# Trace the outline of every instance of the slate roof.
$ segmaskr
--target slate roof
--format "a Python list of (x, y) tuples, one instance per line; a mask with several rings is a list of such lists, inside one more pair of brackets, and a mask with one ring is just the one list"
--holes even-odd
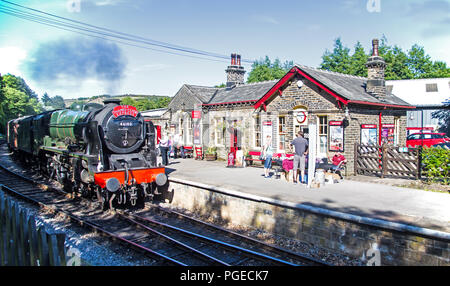
[[(381, 100), (366, 92), (366, 88), (367, 78), (338, 73), (305, 66), (296, 64), (295, 66), (337, 94), (350, 101), (364, 102), (385, 105), (389, 105), (410, 106), (411, 105), (390, 92)], [(261, 100), (278, 81), (277, 80), (263, 82), (237, 85), (232, 88), (220, 88), (192, 85), (185, 85), (189, 91), (197, 97), (203, 104), (210, 105), (231, 103), (240, 102), (256, 101)]]
[(366, 92), (366, 88), (367, 78), (338, 73), (305, 66), (296, 64), (296, 66), (319, 82), (343, 97), (349, 100), (383, 104), (409, 106), (410, 104), (389, 92), (382, 101), (370, 94)]
[(203, 104), (221, 104), (234, 102), (257, 101), (269, 91), (274, 85), (278, 81), (274, 80), (272, 81), (266, 81), (257, 83), (245, 84), (238, 85), (232, 88), (216, 88), (200, 86), (190, 85), (186, 85), (187, 88), (202, 101)]

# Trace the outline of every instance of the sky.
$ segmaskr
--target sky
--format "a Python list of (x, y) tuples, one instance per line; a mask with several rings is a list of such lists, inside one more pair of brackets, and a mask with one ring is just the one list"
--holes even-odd
[[(369, 52), (372, 38), (386, 37), (389, 45), (397, 45), (406, 51), (416, 44), (424, 47), (433, 60), (445, 61), (450, 66), (450, 0), (287, 0), (283, 1), (251, 0), (170, 0), (7, 0), (11, 2), (71, 19), (121, 32), (171, 44), (228, 56), (232, 53), (241, 54), (243, 59), (251, 60), (260, 59), (267, 55), (271, 59), (279, 58), (283, 62), (287, 60), (307, 66), (318, 67), (325, 49), (332, 50), (335, 38), (340, 37), (344, 44), (352, 49), (358, 40)], [(183, 84), (213, 86), (226, 82), (225, 70), (230, 63), (229, 59), (205, 58), (200, 56), (173, 51), (169, 53), (154, 50), (169, 50), (152, 46), (138, 47), (103, 39), (91, 37), (43, 25), (0, 13), (0, 74), (10, 73), (23, 77), (32, 89), (41, 97), (45, 91), (51, 96), (60, 95), (66, 98), (88, 97), (103, 94), (138, 94), (174, 96)], [(0, 8), (13, 6), (0, 0)], [(247, 74), (251, 69), (251, 63), (244, 63)]]

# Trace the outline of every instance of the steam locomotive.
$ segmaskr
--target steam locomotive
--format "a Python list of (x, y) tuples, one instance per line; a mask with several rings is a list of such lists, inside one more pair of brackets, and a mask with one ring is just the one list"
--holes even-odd
[(156, 200), (171, 200), (173, 195), (168, 189), (169, 184), (164, 167), (157, 166), (157, 153), (155, 143), (155, 128), (152, 122), (144, 119), (134, 106), (120, 105), (120, 99), (105, 100), (104, 105), (95, 104), (85, 105), (79, 110), (72, 110), (66, 109), (45, 112), (34, 116), (27, 116), (9, 121), (7, 127), (7, 142), (14, 155), (38, 169), (42, 173), (62, 184), (66, 190), (79, 193), (84, 197), (96, 198), (102, 203), (103, 209), (114, 208), (136, 208), (143, 207), (145, 201)]

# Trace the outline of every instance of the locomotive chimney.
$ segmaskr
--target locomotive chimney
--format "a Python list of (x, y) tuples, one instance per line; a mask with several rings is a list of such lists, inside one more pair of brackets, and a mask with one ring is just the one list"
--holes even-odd
[(368, 69), (368, 79), (366, 87), (366, 91), (378, 99), (383, 100), (386, 96), (385, 73), (386, 63), (383, 58), (379, 56), (379, 40), (375, 38), (372, 42), (373, 49), (372, 56), (367, 60), (366, 66)]
[(120, 105), (121, 101), (122, 100), (118, 99), (108, 98), (110, 99), (105, 99), (103, 102), (105, 106), (111, 104), (116, 105)]
[(244, 75), (246, 71), (245, 72), (244, 67), (241, 66), (241, 55), (235, 54), (237, 53), (232, 53), (231, 56), (231, 65), (226, 69), (227, 79), (227, 85), (226, 83), (227, 88), (232, 88), (237, 85), (245, 83), (244, 82)]

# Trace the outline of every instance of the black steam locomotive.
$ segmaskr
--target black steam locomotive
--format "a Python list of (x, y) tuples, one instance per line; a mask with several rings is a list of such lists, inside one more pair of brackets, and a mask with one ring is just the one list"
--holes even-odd
[(83, 197), (96, 197), (103, 204), (103, 208), (121, 208), (142, 207), (147, 200), (171, 200), (173, 195), (168, 188), (168, 179), (165, 173), (165, 168), (157, 166), (157, 154), (155, 146), (155, 129), (153, 123), (144, 119), (134, 106), (120, 105), (120, 100), (106, 100), (103, 105), (86, 105), (77, 111), (67, 109), (45, 112), (39, 115), (23, 117), (9, 121), (7, 128), (7, 139), (8, 145), (15, 155), (37, 167), (42, 173), (64, 185), (66, 189), (76, 192), (80, 192)]

